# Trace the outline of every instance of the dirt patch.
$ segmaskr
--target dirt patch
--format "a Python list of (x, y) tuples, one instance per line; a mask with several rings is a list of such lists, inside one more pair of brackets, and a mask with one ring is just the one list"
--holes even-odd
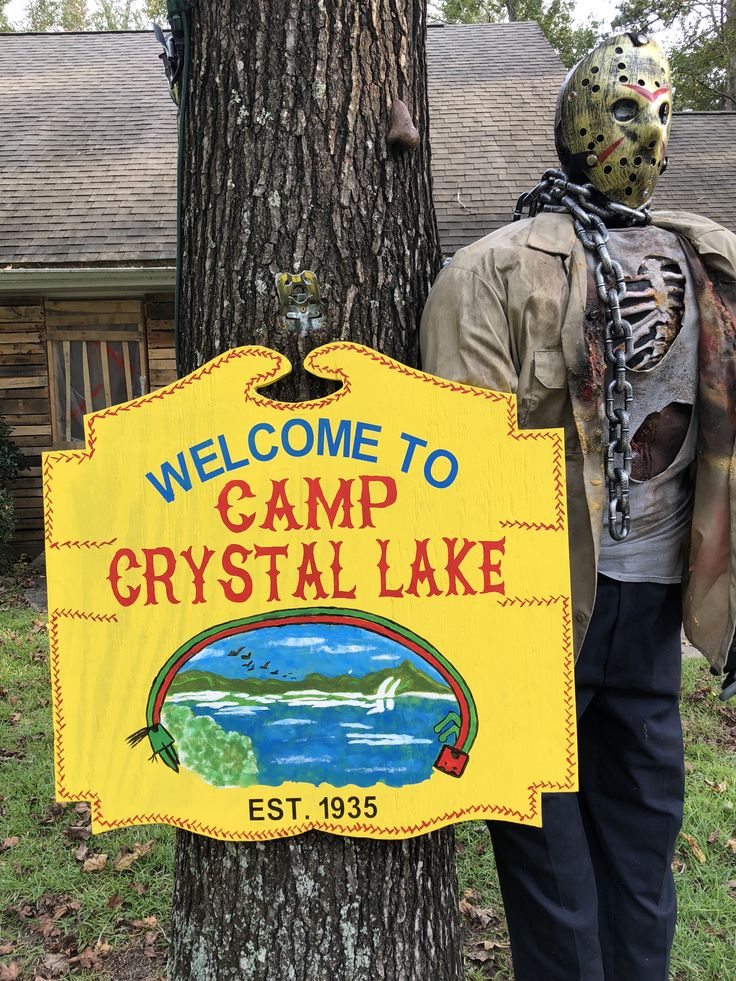
[(103, 971), (100, 975), (100, 981), (165, 981), (165, 967), (167, 952), (167, 947), (163, 946), (156, 948), (155, 956), (152, 956), (150, 947), (134, 944), (129, 947), (113, 952), (103, 960)]
[(708, 741), (717, 745), (725, 747), (733, 752), (736, 752), (736, 705), (733, 699), (729, 702), (716, 704), (716, 712), (722, 724), (722, 733), (714, 739)]

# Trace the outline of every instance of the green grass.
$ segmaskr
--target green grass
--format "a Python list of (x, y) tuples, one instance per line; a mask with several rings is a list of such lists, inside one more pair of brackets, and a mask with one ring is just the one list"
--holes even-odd
[[(49, 953), (71, 958), (102, 941), (113, 948), (104, 955), (111, 959), (116, 951), (146, 950), (160, 954), (163, 937), (157, 925), (130, 923), (155, 916), (160, 925), (168, 920), (172, 883), (173, 834), (170, 828), (144, 827), (112, 833), (82, 841), (68, 838), (64, 833), (69, 827), (89, 825), (86, 809), (53, 804), (53, 755), (46, 618), (26, 609), (13, 608), (0, 611), (0, 841), (17, 838), (18, 842), (0, 854), (0, 937), (12, 944), (13, 952), (0, 957), (0, 964), (15, 961), (23, 968), (23, 977), (44, 974), (42, 966)], [(128, 871), (116, 871), (111, 864), (122, 848), (153, 841), (152, 851), (137, 860)], [(91, 853), (108, 853), (108, 866), (102, 872), (85, 871), (74, 853), (85, 844)], [(92, 979), (104, 976), (98, 969), (83, 970), (74, 962), (75, 977)], [(146, 955), (151, 977), (161, 973), (161, 959)], [(54, 921), (53, 916), (71, 900), (79, 902), (79, 909), (68, 909)], [(122, 970), (115, 977), (127, 976)]]
[[(23, 970), (21, 977), (49, 976), (42, 965), (49, 956), (72, 958), (102, 943), (100, 963), (90, 968), (72, 960), (73, 976), (83, 979), (142, 979), (160, 976), (172, 887), (173, 832), (163, 827), (141, 827), (78, 841), (64, 832), (89, 823), (85, 808), (54, 805), (48, 647), (45, 618), (15, 604), (7, 591), (0, 598), (0, 842), (17, 837), (18, 841), (0, 854), (0, 966), (16, 962)], [(698, 860), (687, 840), (681, 837), (675, 861), (680, 911), (673, 960), (673, 979), (715, 981), (736, 976), (736, 855), (726, 843), (736, 838), (736, 708), (718, 703), (704, 662), (685, 662), (683, 713), (688, 761), (686, 813), (683, 829), (703, 852), (704, 862)], [(466, 981), (510, 981), (512, 974), (501, 900), (485, 825), (472, 823), (458, 826), (458, 860), (467, 961)], [(154, 847), (127, 871), (115, 871), (113, 861), (120, 851), (138, 844), (152, 842)], [(104, 871), (85, 871), (75, 854), (82, 845), (110, 857)]]

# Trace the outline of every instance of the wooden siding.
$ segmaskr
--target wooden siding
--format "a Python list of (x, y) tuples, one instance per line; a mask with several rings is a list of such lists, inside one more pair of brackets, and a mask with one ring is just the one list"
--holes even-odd
[[(36, 298), (13, 302), (6, 300), (0, 307), (0, 413), (11, 428), (11, 435), (30, 465), (11, 484), (16, 513), (16, 531), (10, 546), (13, 552), (33, 556), (43, 549), (43, 513), (41, 467), (41, 453), (53, 448), (53, 399), (50, 390), (49, 356), (53, 342), (73, 337), (82, 340), (121, 341), (138, 339), (142, 341), (141, 371), (146, 375), (148, 391), (176, 380), (174, 345), (173, 300), (170, 295), (156, 295), (137, 300), (106, 299), (69, 301)], [(131, 335), (130, 324), (135, 324), (136, 329)]]
[(19, 551), (25, 551), (30, 555), (39, 552), (43, 537), (43, 516), (41, 474), (41, 452), (52, 448), (49, 384), (43, 305), (41, 300), (0, 305), (0, 413), (11, 428), (11, 436), (25, 457), (30, 469), (22, 470), (11, 486), (15, 506), (16, 530), (12, 544)]
[(148, 297), (144, 305), (148, 354), (149, 382), (149, 389), (154, 390), (177, 380), (174, 341), (174, 303), (172, 297)]

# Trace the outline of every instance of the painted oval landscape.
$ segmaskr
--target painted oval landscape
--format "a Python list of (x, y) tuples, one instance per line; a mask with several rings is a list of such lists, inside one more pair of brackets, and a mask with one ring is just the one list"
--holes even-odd
[(162, 706), (161, 720), (175, 739), (181, 764), (215, 786), (279, 785), (287, 781), (368, 787), (381, 782), (394, 788), (427, 780), (443, 743), (457, 732), (458, 702), (446, 678), (399, 635), (385, 636), (357, 624), (311, 622), (306, 616), (301, 623), (260, 626), (217, 639), (186, 661), (173, 675)]

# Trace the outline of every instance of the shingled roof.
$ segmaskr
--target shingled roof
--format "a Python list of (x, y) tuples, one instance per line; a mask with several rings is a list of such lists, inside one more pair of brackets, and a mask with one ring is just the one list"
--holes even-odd
[(507, 24), (439, 25), (429, 27), (427, 49), (434, 198), (443, 250), (447, 255), (508, 222), (519, 194), (536, 184), (545, 169), (556, 164), (553, 133), (554, 107), (565, 69), (536, 22), (518, 22)]
[(32, 265), (100, 263), (131, 264), (170, 264), (175, 253), (175, 207), (176, 108), (169, 97), (153, 33), (0, 35), (0, 264)]
[(733, 190), (736, 177), (736, 112), (682, 112), (674, 113), (668, 150), (668, 168), (658, 184), (653, 200), (653, 208), (679, 209), (705, 215), (736, 232), (736, 195)]
[[(172, 265), (175, 254), (175, 196), (176, 110), (168, 95), (155, 40), (150, 32), (0, 35), (0, 266)], [(545, 168), (556, 164), (553, 135), (554, 106), (565, 70), (536, 23), (430, 25), (427, 42), (434, 197), (444, 254), (449, 254), (509, 221), (518, 195), (534, 185)], [(654, 206), (698, 211), (736, 230), (736, 198), (731, 190), (736, 161), (736, 113), (675, 113), (670, 144), (670, 168), (658, 186)]]

